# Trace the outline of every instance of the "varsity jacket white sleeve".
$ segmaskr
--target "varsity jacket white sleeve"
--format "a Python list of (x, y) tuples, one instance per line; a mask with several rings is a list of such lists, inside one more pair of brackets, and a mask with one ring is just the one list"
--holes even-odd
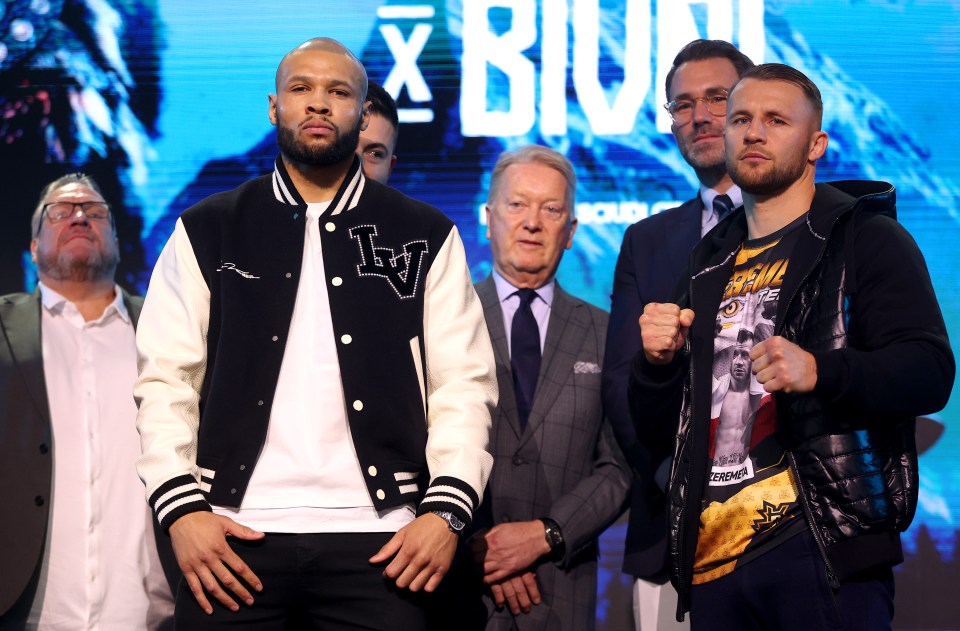
[[(474, 506), (479, 506), (493, 463), (492, 456), (487, 452), (493, 411), (498, 401), (495, 360), (480, 301), (472, 284), (461, 239), (455, 226), (434, 261), (426, 280), (424, 318), (427, 393), (426, 398), (428, 428), (427, 458), (431, 483), (417, 513), (447, 509), (442, 504), (453, 501), (471, 515)], [(476, 494), (476, 498), (463, 497), (464, 489), (457, 488), (457, 479), (468, 484)], [(443, 484), (443, 478), (453, 478), (453, 484)]]
[(151, 503), (158, 520), (166, 529), (169, 525), (164, 518), (172, 511), (187, 504), (206, 503), (201, 492), (201, 475), (196, 463), (199, 422), (200, 391), (206, 369), (210, 295), (182, 222), (178, 219), (174, 232), (163, 249), (152, 275), (137, 331), (139, 378), (133, 391), (138, 407), (137, 428), (140, 434), (142, 455), (137, 464), (138, 473), (145, 484), (148, 502), (155, 490), (168, 481), (186, 475), (196, 480), (194, 488), (180, 484)]

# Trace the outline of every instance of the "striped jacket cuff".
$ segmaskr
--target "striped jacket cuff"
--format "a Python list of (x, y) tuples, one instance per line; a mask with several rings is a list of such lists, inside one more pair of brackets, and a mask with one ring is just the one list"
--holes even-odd
[(182, 475), (165, 482), (150, 496), (149, 503), (163, 532), (168, 532), (170, 525), (180, 517), (188, 513), (202, 511), (211, 512), (212, 509), (202, 493), (199, 485), (194, 477), (190, 475)]
[(417, 511), (418, 516), (435, 511), (443, 511), (452, 513), (469, 526), (473, 513), (479, 503), (480, 499), (474, 489), (468, 484), (456, 478), (440, 476), (432, 481)]

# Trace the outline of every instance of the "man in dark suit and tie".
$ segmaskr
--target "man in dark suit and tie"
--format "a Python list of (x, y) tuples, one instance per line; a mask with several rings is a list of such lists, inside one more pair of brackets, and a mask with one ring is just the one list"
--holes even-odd
[(170, 584), (179, 575), (168, 542), (163, 549), (166, 565), (161, 565), (149, 511), (134, 465), (140, 453), (132, 388), (137, 374), (134, 329), (143, 299), (129, 295), (113, 282), (120, 255), (113, 218), (96, 182), (83, 174), (70, 174), (45, 187), (32, 220), (31, 252), (41, 281), (36, 291), (0, 296), (0, 505), (4, 506), (0, 532), (0, 629), (157, 629), (172, 626), (173, 603)]
[(689, 43), (678, 53), (666, 77), (667, 109), (673, 121), (671, 128), (682, 156), (694, 169), (700, 184), (698, 195), (682, 205), (643, 220), (627, 228), (616, 266), (603, 376), (603, 397), (608, 417), (634, 472), (623, 571), (635, 577), (634, 614), (637, 631), (648, 631), (689, 628), (673, 621), (677, 594), (667, 582), (665, 497), (656, 471), (667, 463), (652, 462), (639, 443), (628, 408), (626, 392), (631, 360), (642, 347), (638, 320), (648, 302), (673, 302), (690, 250), (720, 219), (742, 203), (742, 194), (726, 172), (723, 137), (728, 93), (743, 72), (755, 64), (727, 41), (701, 39)]
[(474, 523), (479, 531), (469, 540), (476, 572), (484, 577), (487, 630), (583, 631), (595, 628), (598, 536), (622, 512), (629, 488), (629, 472), (603, 413), (599, 384), (608, 314), (565, 292), (553, 279), (565, 249), (570, 249), (577, 223), (574, 214), (575, 174), (566, 157), (546, 147), (529, 146), (500, 155), (492, 175), (486, 215), (494, 262), (493, 275), (476, 285), (495, 351), (500, 397), (493, 421), (490, 450), (495, 460), (483, 507)]

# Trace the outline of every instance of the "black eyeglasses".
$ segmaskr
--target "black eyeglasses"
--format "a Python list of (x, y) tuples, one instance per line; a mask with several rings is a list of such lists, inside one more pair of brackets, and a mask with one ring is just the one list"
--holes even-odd
[(56, 223), (72, 216), (76, 213), (75, 209), (79, 207), (81, 212), (89, 219), (94, 220), (104, 220), (108, 218), (110, 210), (107, 203), (100, 201), (89, 201), (85, 202), (54, 202), (43, 205), (42, 214), (46, 215), (50, 223)]
[(53, 202), (42, 205), (40, 220), (37, 225), (37, 235), (45, 215), (50, 224), (55, 224), (71, 217), (80, 212), (90, 221), (103, 221), (109, 219), (113, 223), (109, 205), (102, 201), (88, 201), (86, 202)]
[(697, 102), (702, 100), (709, 114), (719, 117), (726, 115), (728, 96), (728, 92), (718, 92), (718, 93), (692, 99), (678, 99), (668, 102), (664, 106), (676, 124), (681, 125), (688, 123), (692, 120), (695, 108)]

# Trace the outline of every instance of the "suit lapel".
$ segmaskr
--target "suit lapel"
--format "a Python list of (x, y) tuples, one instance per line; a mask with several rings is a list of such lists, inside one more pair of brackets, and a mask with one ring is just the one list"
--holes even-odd
[(689, 253), (701, 238), (703, 206), (702, 200), (698, 194), (694, 199), (690, 200), (683, 205), (683, 211), (680, 215), (680, 220), (666, 236), (674, 242), (668, 250), (673, 258), (665, 269), (683, 270), (689, 266)]
[(50, 418), (42, 359), (42, 348), (40, 336), (40, 304), (39, 291), (32, 294), (21, 294), (5, 297), (0, 303), (0, 332), (3, 336), (3, 343), (7, 344), (13, 360), (24, 381), (25, 389), (41, 417), (49, 424)]
[(560, 286), (556, 284), (548, 325), (539, 377), (532, 408), (524, 436), (524, 441), (530, 437), (543, 422), (554, 403), (559, 397), (573, 369), (581, 341), (578, 335), (569, 335), (566, 328), (580, 320), (579, 307)]
[(512, 370), (504, 323), (503, 313), (493, 277), (489, 276), (475, 285), (479, 297), (483, 306), (484, 315), (494, 351), (497, 370), (497, 376), (499, 392), (499, 399), (498, 408), (517, 439), (521, 434), (515, 394), (513, 387)]
[(139, 296), (133, 296), (124, 289), (118, 285), (119, 290), (120, 290), (123, 302), (127, 310), (131, 320), (132, 326), (136, 329), (143, 304), (143, 298)]

